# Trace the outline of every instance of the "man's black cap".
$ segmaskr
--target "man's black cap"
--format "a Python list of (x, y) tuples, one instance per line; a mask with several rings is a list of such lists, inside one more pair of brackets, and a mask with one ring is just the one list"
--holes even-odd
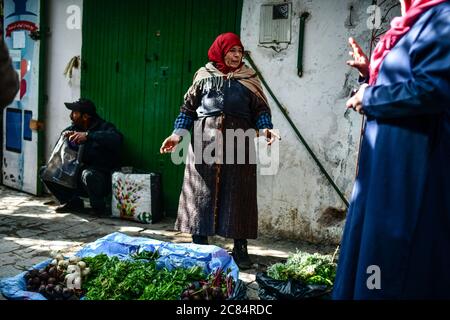
[(95, 104), (91, 101), (87, 99), (82, 98), (77, 101), (70, 103), (65, 103), (65, 105), (68, 109), (73, 111), (77, 111), (83, 114), (87, 114), (93, 116), (97, 116)]

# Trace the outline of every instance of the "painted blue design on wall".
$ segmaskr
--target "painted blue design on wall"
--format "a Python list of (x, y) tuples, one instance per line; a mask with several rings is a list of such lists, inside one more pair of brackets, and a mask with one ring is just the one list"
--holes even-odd
[(20, 51), (20, 61), (15, 61), (15, 70), (21, 70), (26, 66), (27, 71), (22, 78), (27, 85), (26, 92), (24, 87), (19, 100), (15, 100), (8, 108), (20, 111), (10, 111), (8, 118), (5, 109), (5, 125), (3, 129), (4, 142), (3, 149), (3, 170), (4, 184), (15, 189), (25, 191), (32, 194), (36, 194), (38, 187), (38, 180), (36, 172), (38, 165), (37, 161), (38, 143), (34, 131), (30, 130), (29, 123), (32, 116), (37, 115), (39, 102), (38, 96), (39, 92), (38, 80), (39, 74), (39, 59), (40, 43), (27, 36), (23, 45), (14, 48), (15, 31), (23, 31), (28, 35), (32, 26), (39, 29), (40, 2), (44, 0), (1, 0), (4, 4), (4, 19), (5, 33), (4, 38), (6, 43), (11, 50)]
[(37, 16), (37, 14), (30, 12), (26, 10), (26, 4), (28, 0), (12, 0), (15, 4), (15, 9), (13, 13), (7, 16), (7, 18), (14, 16), (26, 15), (30, 15)]
[(18, 153), (22, 153), (22, 110), (9, 108), (6, 111), (6, 150)]
[(26, 112), (25, 110), (24, 116), (23, 139), (27, 141), (32, 141), (32, 131), (30, 127), (30, 121), (31, 123), (33, 113), (32, 112), (27, 110)]

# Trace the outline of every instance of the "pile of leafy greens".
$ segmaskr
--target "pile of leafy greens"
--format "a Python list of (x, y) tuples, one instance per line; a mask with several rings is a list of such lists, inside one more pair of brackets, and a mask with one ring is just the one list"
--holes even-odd
[(120, 260), (116, 257), (109, 257), (103, 254), (93, 257), (83, 258), (89, 267), (91, 272), (87, 280), (83, 284), (83, 288), (85, 300), (179, 300), (182, 292), (191, 282), (201, 280), (206, 278), (206, 276), (200, 267), (193, 267), (189, 269), (178, 268), (170, 271), (167, 269), (157, 269), (156, 263), (157, 255), (149, 252), (136, 255), (128, 260)]
[(297, 253), (290, 256), (285, 263), (277, 263), (268, 268), (267, 273), (268, 276), (276, 280), (286, 281), (291, 280), (296, 280), (308, 284), (315, 284), (333, 286), (336, 273), (337, 264), (333, 262), (332, 256), (317, 254), (319, 253), (311, 254), (297, 251)]

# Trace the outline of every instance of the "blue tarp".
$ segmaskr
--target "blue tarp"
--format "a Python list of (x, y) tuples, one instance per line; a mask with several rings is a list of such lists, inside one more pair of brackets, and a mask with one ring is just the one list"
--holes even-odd
[[(109, 256), (116, 256), (120, 259), (128, 259), (130, 254), (137, 253), (144, 251), (158, 251), (161, 257), (157, 261), (158, 267), (165, 267), (171, 270), (179, 267), (188, 268), (194, 266), (200, 266), (208, 275), (219, 268), (223, 270), (231, 269), (231, 274), (236, 281), (238, 281), (238, 267), (230, 255), (224, 249), (214, 246), (203, 246), (192, 244), (177, 244), (150, 239), (146, 238), (132, 237), (119, 233), (113, 233), (92, 243), (88, 244), (75, 255), (82, 257), (95, 256), (101, 254), (105, 254)], [(0, 280), (0, 291), (7, 299), (16, 300), (46, 300), (40, 293), (26, 292), (26, 283), (24, 278), (26, 271), (14, 277)], [(35, 269), (42, 269), (52, 261), (50, 259), (32, 267)]]

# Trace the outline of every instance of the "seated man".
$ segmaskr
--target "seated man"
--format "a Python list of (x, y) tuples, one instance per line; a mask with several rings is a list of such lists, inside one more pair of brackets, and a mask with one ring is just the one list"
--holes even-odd
[(83, 202), (80, 196), (89, 196), (91, 207), (94, 214), (101, 215), (106, 215), (106, 208), (105, 197), (109, 195), (111, 191), (111, 174), (114, 169), (120, 167), (120, 153), (123, 137), (113, 124), (106, 122), (97, 115), (94, 103), (86, 99), (81, 99), (73, 103), (65, 103), (66, 107), (71, 111), (70, 117), (73, 124), (62, 132), (68, 138), (71, 145), (76, 148), (80, 145), (84, 143), (84, 148), (81, 161), (83, 165), (81, 170), (77, 189), (70, 189), (52, 182), (43, 181), (50, 192), (58, 199), (61, 204), (55, 211), (59, 213), (78, 211), (84, 208)]

